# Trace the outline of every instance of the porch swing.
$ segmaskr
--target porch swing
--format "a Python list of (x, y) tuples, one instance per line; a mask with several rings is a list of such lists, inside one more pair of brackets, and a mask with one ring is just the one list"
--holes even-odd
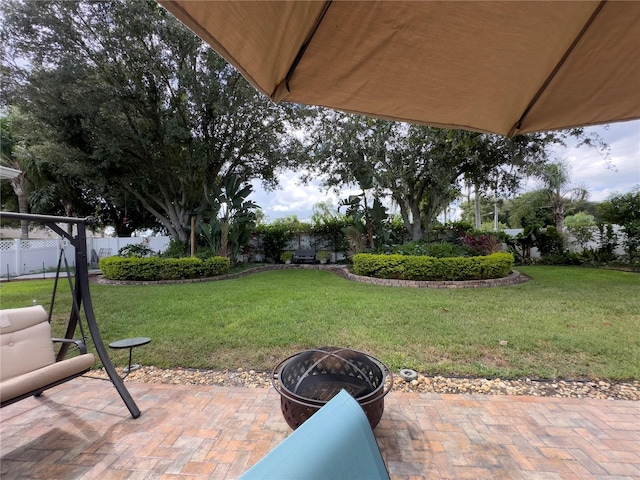
[[(0, 310), (0, 406), (4, 407), (31, 396), (39, 396), (44, 391), (87, 373), (95, 363), (95, 356), (87, 351), (85, 342), (90, 338), (105, 370), (133, 418), (138, 418), (141, 413), (111, 361), (99, 331), (90, 296), (86, 239), (86, 225), (92, 223), (92, 219), (0, 212), (0, 218), (36, 222), (46, 226), (67, 240), (75, 248), (75, 274), (72, 282), (69, 266), (63, 249), (60, 254), (49, 315), (41, 305)], [(72, 307), (64, 338), (52, 338), (50, 324), (63, 258), (72, 294)], [(59, 222), (76, 226), (76, 235), (70, 234), (60, 227)], [(79, 309), (84, 307), (84, 314), (89, 333), (86, 337)], [(71, 345), (77, 346), (78, 355), (66, 358)], [(53, 343), (61, 343), (57, 356), (53, 349)], [(77, 328), (81, 331), (81, 339), (73, 339)]]

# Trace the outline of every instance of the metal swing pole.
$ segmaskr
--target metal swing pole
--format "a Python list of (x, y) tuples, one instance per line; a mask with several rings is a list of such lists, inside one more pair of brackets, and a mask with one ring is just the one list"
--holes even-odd
[[(50, 228), (63, 237), (69, 240), (74, 247), (75, 251), (76, 272), (75, 276), (76, 280), (73, 293), (77, 308), (73, 308), (70, 317), (65, 338), (72, 339), (80, 316), (79, 309), (83, 303), (86, 320), (95, 349), (108, 375), (128, 409), (133, 418), (138, 418), (141, 413), (111, 361), (101, 337), (93, 309), (89, 286), (86, 239), (86, 224), (92, 222), (91, 218), (83, 219), (79, 218), (29, 214), (22, 214), (14, 212), (0, 212), (2, 217), (9, 219), (27, 220), (43, 224)], [(59, 227), (57, 223), (75, 224), (77, 228), (77, 233), (75, 237)], [(66, 350), (62, 355), (66, 355)]]
[(61, 249), (58, 261), (56, 272), (56, 276), (55, 278), (51, 301), (49, 309), (48, 321), (50, 324), (52, 319), (52, 315), (57, 289), (62, 259), (64, 253), (64, 249)]
[[(60, 269), (63, 257), (70, 290), (72, 293), (72, 308), (66, 330), (65, 338), (72, 339), (75, 335), (75, 330), (78, 325), (80, 328), (80, 332), (82, 337), (82, 341), (86, 343), (86, 338), (80, 316), (80, 306), (82, 302), (82, 298), (78, 287), (77, 276), (75, 276), (76, 284), (74, 288), (71, 278), (70, 270), (66, 256), (65, 251), (66, 246), (62, 245), (60, 257), (56, 274), (54, 286), (54, 290), (49, 315), (50, 322), (53, 311), (54, 301), (59, 279)], [(66, 357), (70, 344), (66, 342), (62, 344), (57, 356), (56, 361), (61, 361)], [(52, 225), (47, 225), (51, 228), (55, 230)], [(65, 234), (64, 238), (68, 238)]]
[(89, 287), (89, 282), (87, 262), (86, 235), (85, 222), (77, 224), (76, 244), (74, 244), (76, 256), (76, 287), (79, 287), (80, 298), (84, 300), (84, 310), (87, 323), (95, 348), (101, 361), (111, 380), (131, 414), (132, 418), (138, 418), (141, 413), (135, 402), (128, 391), (122, 379), (118, 374), (109, 356), (101, 337), (93, 309)]

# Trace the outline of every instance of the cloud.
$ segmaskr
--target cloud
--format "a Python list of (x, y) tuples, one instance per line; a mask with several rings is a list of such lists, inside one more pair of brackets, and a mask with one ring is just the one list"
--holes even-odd
[(293, 171), (286, 171), (279, 176), (280, 188), (272, 192), (265, 192), (258, 183), (254, 183), (254, 193), (250, 198), (261, 207), (267, 217), (267, 222), (295, 214), (300, 221), (310, 221), (313, 211), (313, 206), (320, 202), (331, 202), (336, 208), (341, 198), (331, 192), (327, 193), (319, 185), (319, 181), (312, 181), (310, 185), (302, 185), (299, 179), (300, 174)]
[(565, 157), (571, 168), (571, 179), (573, 185), (586, 187), (590, 193), (590, 200), (595, 201), (602, 201), (617, 193), (627, 193), (640, 183), (640, 120), (612, 125), (608, 127), (591, 127), (587, 129), (597, 132), (610, 147), (610, 153), (608, 161), (592, 148), (584, 147), (567, 149)]

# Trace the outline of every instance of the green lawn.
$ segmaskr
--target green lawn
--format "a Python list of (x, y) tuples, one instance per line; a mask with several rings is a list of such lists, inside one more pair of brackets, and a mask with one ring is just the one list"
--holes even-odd
[[(234, 280), (191, 284), (140, 286), (91, 285), (94, 307), (105, 342), (133, 336), (150, 336), (152, 343), (135, 351), (134, 360), (145, 365), (222, 369), (250, 368), (269, 371), (276, 363), (299, 350), (317, 346), (343, 346), (363, 350), (381, 359), (394, 369), (409, 368), (430, 374), (480, 376), (555, 378), (603, 378), (613, 380), (640, 379), (640, 275), (635, 273), (567, 267), (518, 267), (533, 280), (523, 285), (492, 288), (447, 290), (384, 287), (354, 283), (322, 270), (284, 270), (261, 273)], [(48, 309), (53, 280), (3, 283), (0, 287), (2, 308), (30, 305), (34, 298)], [(68, 283), (60, 282), (55, 311), (55, 327), (60, 335), (70, 305)], [(126, 352), (112, 352), (116, 365), (126, 364)]]

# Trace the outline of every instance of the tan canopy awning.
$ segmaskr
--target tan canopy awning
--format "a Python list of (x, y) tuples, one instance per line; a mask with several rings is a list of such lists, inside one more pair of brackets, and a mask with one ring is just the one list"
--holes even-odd
[(614, 122), (640, 118), (640, 1), (421, 1), (417, 2), (397, 1), (220, 1), (158, 0), (166, 8), (236, 67), (258, 90), (273, 99), (323, 106), (395, 120), (509, 135)]

